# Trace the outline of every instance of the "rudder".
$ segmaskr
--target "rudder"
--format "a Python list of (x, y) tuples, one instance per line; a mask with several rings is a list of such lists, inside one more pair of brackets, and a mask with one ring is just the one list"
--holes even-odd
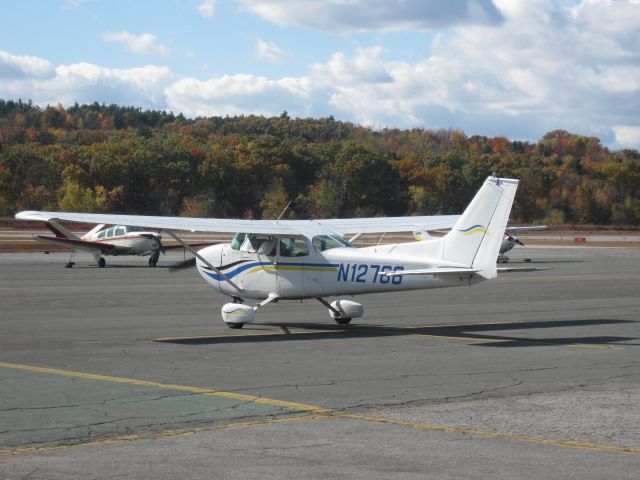
[(485, 182), (453, 228), (444, 238), (443, 255), (443, 260), (479, 269), (481, 275), (487, 278), (494, 278), (496, 274), (496, 261), (519, 181), (515, 179), (508, 179), (489, 177)]

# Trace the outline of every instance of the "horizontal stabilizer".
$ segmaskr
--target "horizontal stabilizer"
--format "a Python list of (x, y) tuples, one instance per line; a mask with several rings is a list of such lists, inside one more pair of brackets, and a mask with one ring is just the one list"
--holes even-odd
[(435, 276), (442, 275), (448, 275), (469, 274), (478, 272), (481, 269), (463, 268), (424, 268), (426, 269), (403, 270), (391, 271), (382, 273), (379, 275), (393, 277), (398, 276), (421, 275), (431, 275)]
[(52, 237), (38, 235), (33, 238), (41, 242), (52, 244), (63, 245), (69, 248), (91, 251), (111, 251), (117, 249), (117, 246), (105, 243), (93, 242), (88, 241), (64, 238)]
[(527, 272), (551, 270), (553, 269), (549, 267), (497, 267), (497, 273), (506, 273)]

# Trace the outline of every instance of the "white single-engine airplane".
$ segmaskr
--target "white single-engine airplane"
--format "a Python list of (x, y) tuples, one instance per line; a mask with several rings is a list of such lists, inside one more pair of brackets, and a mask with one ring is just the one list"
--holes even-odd
[[(509, 257), (505, 254), (512, 250), (516, 245), (525, 246), (523, 242), (516, 236), (516, 232), (525, 231), (535, 231), (546, 230), (548, 226), (517, 226), (509, 227), (509, 225), (506, 229), (502, 240), (497, 259), (497, 263), (508, 263)], [(420, 241), (429, 240), (432, 238), (429, 233), (423, 230), (414, 230), (413, 233), (414, 239)]]
[[(15, 216), (20, 219), (37, 220), (57, 219), (74, 222), (129, 224), (164, 230), (195, 255), (197, 270), (207, 283), (234, 300), (222, 306), (222, 317), (229, 327), (238, 328), (254, 320), (256, 311), (274, 301), (315, 298), (329, 309), (330, 316), (341, 325), (363, 316), (363, 306), (351, 300), (339, 299), (330, 303), (324, 298), (338, 296), (471, 285), (497, 276), (496, 260), (502, 241), (519, 180), (489, 177), (461, 216), (402, 217), (359, 219), (297, 220), (238, 220), (49, 212), (21, 212)], [(429, 230), (452, 228), (446, 236), (425, 241), (376, 246), (357, 249), (341, 237), (346, 233), (391, 232), (412, 231), (418, 228)], [(230, 243), (211, 246), (195, 252), (176, 235), (177, 230), (237, 233)], [(250, 299), (261, 301), (254, 306), (245, 304)]]
[(106, 228), (104, 224), (99, 224), (83, 236), (79, 237), (59, 223), (55, 218), (46, 218), (46, 212), (41, 212), (44, 218), (32, 218), (36, 220), (46, 220), (46, 226), (57, 236), (53, 237), (38, 235), (34, 237), (37, 241), (55, 245), (61, 245), (72, 249), (71, 256), (65, 267), (70, 268), (75, 264), (72, 260), (76, 251), (85, 251), (93, 255), (99, 267), (105, 267), (106, 261), (103, 255), (109, 255), (113, 256), (128, 255), (149, 256), (149, 265), (155, 267), (158, 261), (160, 253), (165, 253), (165, 248), (161, 242), (160, 233), (144, 231), (141, 227), (119, 225)]

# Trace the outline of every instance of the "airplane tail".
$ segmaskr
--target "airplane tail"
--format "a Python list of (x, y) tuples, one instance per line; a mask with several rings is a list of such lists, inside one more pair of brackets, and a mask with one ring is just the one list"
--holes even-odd
[(488, 279), (497, 277), (496, 262), (519, 180), (489, 177), (483, 185), (449, 233), (443, 239), (443, 260), (458, 263), (479, 270), (478, 274)]

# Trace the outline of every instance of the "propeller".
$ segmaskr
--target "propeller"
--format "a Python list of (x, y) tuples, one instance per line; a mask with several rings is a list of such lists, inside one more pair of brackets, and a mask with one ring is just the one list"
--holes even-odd
[(160, 234), (158, 233), (156, 237), (156, 240), (158, 244), (158, 249), (163, 253), (161, 254), (166, 255), (166, 251), (163, 245), (161, 240), (162, 238)]
[(508, 240), (512, 242), (516, 243), (521, 246), (525, 246), (525, 244), (524, 243), (520, 241), (518, 237), (514, 235), (508, 235)]

